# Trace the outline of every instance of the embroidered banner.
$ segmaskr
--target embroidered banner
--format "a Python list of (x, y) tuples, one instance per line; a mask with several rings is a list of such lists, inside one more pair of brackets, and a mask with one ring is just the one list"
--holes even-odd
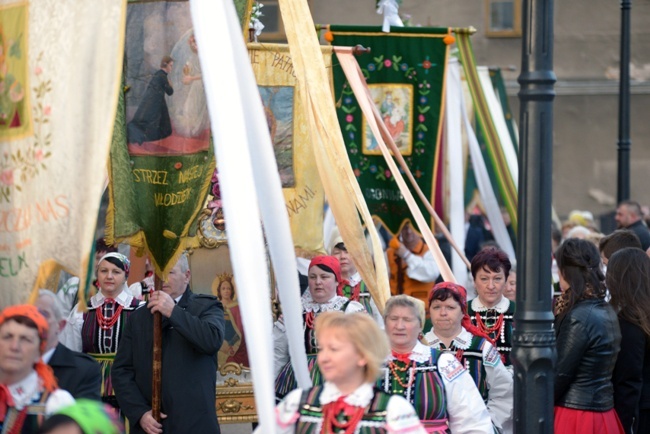
[(61, 269), (83, 276), (96, 224), (119, 87), (124, 38), (125, 0), (100, 0), (89, 2), (66, 0), (15, 1), (0, 1), (0, 185), (0, 307), (26, 301), (32, 288), (47, 287), (54, 289)]
[[(323, 250), (323, 207), (324, 195), (312, 148), (309, 129), (304, 127), (308, 124), (302, 97), (296, 84), (296, 79), (288, 46), (273, 44), (248, 44), (249, 55), (262, 100), (273, 144), (287, 209), (290, 220), (292, 234), (297, 255), (308, 258)], [(331, 49), (326, 49), (323, 59), (327, 68), (331, 68)]]
[[(373, 50), (357, 57), (371, 93), (388, 129), (424, 194), (434, 204), (437, 173), (440, 159), (441, 110), (447, 54), (447, 28), (392, 28), (390, 33), (383, 33), (379, 27), (329, 26), (334, 38), (332, 43), (337, 46), (353, 46), (360, 44)], [(371, 213), (382, 221), (392, 233), (396, 233), (405, 220), (412, 218), (407, 206), (383, 158), (375, 140), (352, 92), (347, 85), (344, 74), (335, 60), (333, 65), (334, 86), (338, 116), (351, 164)], [(420, 204), (423, 214), (429, 215), (428, 211)]]
[(107, 242), (113, 243), (122, 241), (150, 252), (152, 263), (159, 274), (165, 275), (175, 263), (176, 256), (195, 242), (190, 235), (190, 227), (204, 204), (215, 165), (213, 149), (210, 143), (210, 125), (198, 49), (187, 2), (161, 1), (128, 4), (125, 56), (125, 82), (127, 90), (118, 114), (111, 149), (109, 177), (110, 202), (107, 220)]

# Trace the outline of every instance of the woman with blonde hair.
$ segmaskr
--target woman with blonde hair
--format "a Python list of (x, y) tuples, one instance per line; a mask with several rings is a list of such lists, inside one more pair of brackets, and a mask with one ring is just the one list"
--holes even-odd
[(376, 390), (373, 385), (379, 375), (382, 364), (389, 352), (389, 347), (385, 336), (371, 317), (365, 313), (345, 314), (341, 312), (324, 312), (315, 319), (315, 332), (320, 350), (317, 356), (318, 364), (325, 380), (323, 384), (306, 390), (297, 389), (288, 394), (276, 408), (278, 432), (282, 434), (295, 433), (356, 433), (363, 434), (378, 433), (426, 433), (413, 408), (403, 397)]
[(385, 328), (391, 347), (391, 353), (387, 359), (387, 366), (379, 380), (378, 387), (385, 392), (402, 396), (415, 407), (416, 412), (427, 432), (444, 434), (479, 433), (490, 434), (494, 432), (488, 411), (472, 378), (452, 354), (428, 347), (418, 340), (423, 326), (425, 317), (424, 304), (421, 300), (405, 295), (400, 295), (389, 298), (384, 311)]

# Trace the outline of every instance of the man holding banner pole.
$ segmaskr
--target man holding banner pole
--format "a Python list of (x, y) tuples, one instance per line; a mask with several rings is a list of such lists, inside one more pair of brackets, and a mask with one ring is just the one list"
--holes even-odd
[[(158, 434), (162, 432), (173, 433), (220, 433), (214, 406), (216, 391), (217, 353), (222, 344), (224, 335), (224, 317), (222, 305), (214, 296), (193, 293), (189, 288), (190, 272), (187, 257), (183, 254), (163, 283), (161, 289), (152, 293), (146, 308), (141, 308), (134, 313), (127, 324), (114, 362), (112, 380), (122, 410), (129, 420), (132, 433)], [(153, 317), (157, 313), (162, 314), (162, 374), (161, 421), (156, 421), (152, 409), (152, 357), (154, 328)]]

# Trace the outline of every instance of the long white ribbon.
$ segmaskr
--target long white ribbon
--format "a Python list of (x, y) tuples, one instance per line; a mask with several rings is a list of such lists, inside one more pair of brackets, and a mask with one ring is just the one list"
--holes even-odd
[(490, 181), (486, 166), (473, 128), (469, 119), (462, 94), (459, 64), (449, 64), (449, 72), (447, 86), (447, 92), (458, 92), (460, 95), (461, 111), (463, 119), (463, 123), (468, 137), (470, 154), (471, 159), (475, 173), (481, 199), (485, 207), (488, 219), (491, 225), (494, 236), (501, 249), (513, 260), (516, 258), (513, 246), (501, 214), (500, 208)]
[[(464, 191), (464, 174), (461, 111), (462, 89), (452, 88), (451, 80), (447, 78), (447, 86), (445, 112), (445, 128), (446, 136), (445, 147), (446, 165), (445, 170), (449, 184), (449, 225), (452, 236), (458, 245), (464, 246), (466, 237), (465, 222)], [(452, 249), (452, 269), (460, 285), (465, 286), (468, 273), (464, 262), (456, 252)], [(450, 58), (447, 71), (449, 77), (451, 64), (458, 70), (458, 59)]]
[[(233, 3), (227, 0), (191, 0), (192, 18), (198, 45), (217, 159), (219, 163), (222, 197), (227, 225), (231, 260), (241, 299), (245, 302), (240, 303), (255, 393), (256, 408), (263, 433), (276, 433), (274, 406), (275, 402), (273, 364), (268, 362), (273, 353), (272, 316), (268, 300), (269, 278), (260, 215), (266, 227), (270, 253), (278, 283), (290, 344), (295, 335), (299, 337), (300, 345), (290, 345), (291, 356), (300, 387), (310, 387), (303, 339), (300, 295), (292, 240), (277, 167), (259, 93), (241, 33), (241, 29)], [(219, 49), (213, 49), (217, 40)]]
[(501, 104), (500, 104), (489, 76), (489, 71), (488, 67), (483, 66), (477, 68), (480, 83), (488, 105), (489, 111), (494, 123), (499, 139), (499, 143), (502, 149), (509, 171), (514, 183), (515, 187), (518, 187), (518, 161), (516, 152), (506, 123)]

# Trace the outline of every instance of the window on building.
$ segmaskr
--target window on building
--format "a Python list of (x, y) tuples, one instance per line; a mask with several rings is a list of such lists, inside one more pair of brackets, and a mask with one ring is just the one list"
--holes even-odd
[(262, 11), (263, 15), (260, 20), (264, 24), (264, 28), (259, 38), (258, 38), (260, 42), (286, 42), (286, 37), (279, 6), (279, 0), (262, 0), (261, 2), (263, 5)]
[(486, 8), (486, 36), (491, 37), (521, 37), (521, 0), (485, 0)]

